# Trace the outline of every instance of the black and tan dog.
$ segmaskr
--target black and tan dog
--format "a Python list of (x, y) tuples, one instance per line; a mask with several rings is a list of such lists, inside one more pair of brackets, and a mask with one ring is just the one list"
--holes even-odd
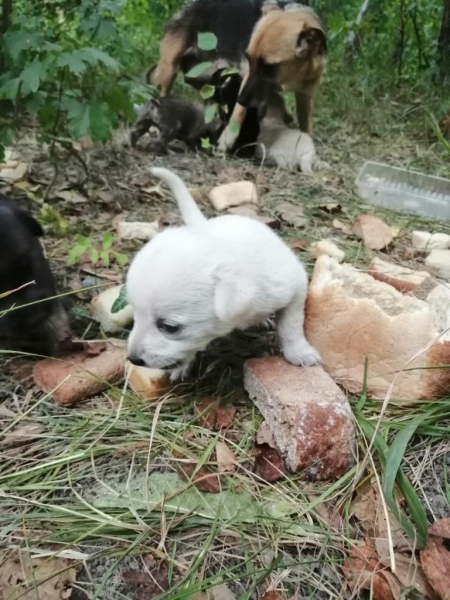
[[(268, 97), (268, 90), (274, 91), (282, 88), (295, 93), (298, 123), (302, 131), (312, 134), (312, 114), (313, 98), (323, 72), (327, 47), (326, 36), (317, 16), (313, 10), (291, 0), (287, 2), (278, 1), (274, 3), (263, 0), (197, 0), (188, 4), (173, 16), (166, 24), (161, 42), (159, 63), (150, 76), (152, 83), (158, 87), (162, 96), (169, 94), (177, 74), (180, 70), (186, 75), (194, 66), (203, 62), (210, 62), (211, 66), (198, 77), (185, 77), (188, 82), (198, 89), (206, 83), (217, 85), (217, 74), (232, 66), (237, 67), (239, 83), (236, 87), (236, 77), (231, 77), (229, 88), (234, 98), (225, 97), (225, 103), (232, 106), (229, 122), (220, 139), (219, 146), (223, 149), (230, 149), (235, 146), (240, 128), (248, 118), (249, 109), (256, 109), (259, 120), (264, 114), (264, 107)], [(218, 44), (216, 50), (206, 51), (198, 49), (198, 33), (211, 32), (217, 36)], [(214, 98), (220, 102), (224, 103), (224, 98)]]

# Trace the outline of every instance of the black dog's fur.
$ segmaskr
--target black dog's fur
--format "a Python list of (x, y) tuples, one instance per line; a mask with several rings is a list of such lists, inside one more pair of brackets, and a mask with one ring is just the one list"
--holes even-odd
[(174, 140), (181, 140), (193, 149), (199, 147), (202, 139), (207, 138), (212, 144), (216, 143), (222, 130), (220, 119), (215, 119), (209, 123), (205, 123), (205, 111), (202, 105), (190, 103), (174, 96), (169, 96), (161, 99), (151, 99), (141, 110), (130, 134), (130, 143), (133, 148), (139, 139), (153, 126), (159, 128), (160, 136), (156, 149), (161, 153), (165, 152), (169, 143)]
[[(52, 297), (56, 295), (56, 286), (49, 264), (44, 255), (39, 239), (43, 234), (42, 227), (30, 214), (4, 195), (0, 193), (0, 294), (12, 293), (0, 299), (0, 348), (13, 348), (45, 354), (57, 353), (59, 344), (71, 335), (67, 316), (59, 300), (50, 300), (26, 307), (6, 312), (13, 307), (18, 307)], [(12, 291), (31, 282), (35, 282), (17, 291)]]

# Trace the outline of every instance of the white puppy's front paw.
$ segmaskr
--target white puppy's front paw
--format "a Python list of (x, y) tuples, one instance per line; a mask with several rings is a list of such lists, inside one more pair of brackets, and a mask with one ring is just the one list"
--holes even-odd
[(190, 371), (192, 364), (192, 360), (179, 366), (171, 370), (170, 375), (170, 381), (173, 383), (179, 381), (183, 381), (188, 375)]
[(317, 364), (321, 361), (320, 353), (305, 340), (300, 340), (297, 342), (292, 342), (283, 346), (283, 352), (284, 356), (288, 362), (296, 366), (313, 366)]

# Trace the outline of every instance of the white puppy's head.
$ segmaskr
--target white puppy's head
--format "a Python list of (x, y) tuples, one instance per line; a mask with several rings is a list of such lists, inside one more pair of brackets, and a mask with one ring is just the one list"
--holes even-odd
[(214, 339), (231, 332), (250, 309), (254, 292), (238, 271), (240, 267), (228, 264), (227, 253), (209, 233), (207, 222), (182, 182), (173, 174), (162, 169), (153, 169), (154, 174), (166, 180), (175, 192), (186, 226), (167, 230), (159, 234), (142, 248), (133, 260), (128, 273), (126, 285), (128, 300), (134, 311), (134, 325), (129, 338), (128, 354), (132, 363), (153, 368), (175, 369), (187, 364)]

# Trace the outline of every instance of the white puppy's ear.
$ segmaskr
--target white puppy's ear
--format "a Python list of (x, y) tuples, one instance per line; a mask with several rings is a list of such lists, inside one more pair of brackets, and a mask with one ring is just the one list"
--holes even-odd
[(238, 272), (231, 269), (224, 269), (216, 274), (215, 298), (214, 302), (215, 312), (220, 321), (233, 323), (243, 320), (254, 311), (252, 309), (256, 298), (256, 291), (255, 287), (248, 279), (241, 276)]

